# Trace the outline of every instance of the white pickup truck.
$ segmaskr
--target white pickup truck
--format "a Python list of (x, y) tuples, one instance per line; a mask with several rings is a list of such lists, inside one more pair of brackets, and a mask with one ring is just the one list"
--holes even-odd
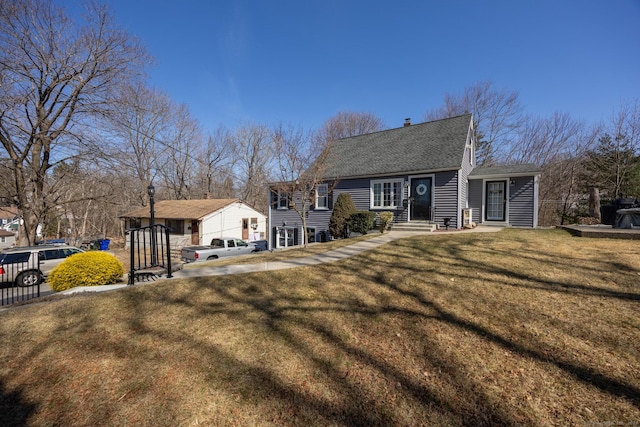
[(259, 251), (260, 250), (255, 244), (246, 242), (240, 239), (232, 238), (213, 238), (210, 245), (204, 246), (191, 246), (182, 248), (181, 253), (181, 257), (183, 261), (188, 263), (202, 261), (212, 260), (224, 257), (241, 255)]

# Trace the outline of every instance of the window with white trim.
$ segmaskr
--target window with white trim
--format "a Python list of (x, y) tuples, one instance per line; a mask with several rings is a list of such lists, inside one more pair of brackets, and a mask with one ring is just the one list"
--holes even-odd
[(315, 209), (329, 209), (328, 203), (328, 199), (329, 193), (328, 188), (328, 184), (318, 184), (316, 187), (316, 192)]
[(403, 188), (403, 179), (394, 179), (392, 180), (381, 180), (371, 181), (371, 208), (397, 208), (402, 206)]
[(278, 196), (277, 209), (288, 209), (289, 207), (289, 197), (287, 193), (282, 191), (278, 191)]

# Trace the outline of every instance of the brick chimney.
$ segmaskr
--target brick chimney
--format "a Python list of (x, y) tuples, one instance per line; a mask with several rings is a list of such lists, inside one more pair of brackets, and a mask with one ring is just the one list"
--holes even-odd
[(412, 126), (411, 125), (411, 118), (406, 118), (405, 120), (404, 127)]

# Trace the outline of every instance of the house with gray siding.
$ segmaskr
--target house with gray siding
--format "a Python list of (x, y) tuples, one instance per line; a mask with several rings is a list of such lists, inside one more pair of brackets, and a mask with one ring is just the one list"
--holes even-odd
[[(539, 168), (531, 164), (490, 167), (477, 167), (472, 116), (467, 114), (460, 116), (412, 125), (407, 121), (403, 127), (337, 140), (329, 145), (323, 170), (324, 181), (316, 187), (315, 200), (309, 202), (306, 218), (306, 225), (310, 242), (319, 241), (326, 237), (334, 201), (341, 192), (349, 192), (357, 209), (376, 212), (391, 211), (394, 215), (393, 224), (433, 224), (439, 227), (458, 228), (475, 224), (527, 227), (537, 227)], [(270, 247), (279, 248), (302, 244), (303, 236), (301, 217), (290, 207), (288, 195), (280, 194), (272, 186), (268, 214)]]

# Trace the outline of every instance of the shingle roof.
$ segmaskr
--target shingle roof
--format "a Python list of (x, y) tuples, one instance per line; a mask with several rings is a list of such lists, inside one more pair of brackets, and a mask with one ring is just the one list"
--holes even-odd
[(18, 214), (18, 210), (17, 207), (11, 206), (0, 206), (0, 218), (5, 219), (11, 219), (15, 218)]
[(334, 179), (421, 172), (452, 169), (457, 169), (461, 167), (471, 121), (471, 114), (460, 116), (342, 139), (335, 141), (330, 145), (327, 160), (327, 167), (324, 177), (328, 179)]
[(491, 166), (485, 167), (477, 167), (470, 173), (469, 178), (473, 179), (474, 178), (493, 176), (523, 175), (524, 174), (537, 175), (541, 174), (540, 168), (534, 164), (514, 164), (512, 165)]
[[(157, 218), (170, 219), (200, 219), (209, 214), (219, 210), (233, 203), (239, 202), (239, 199), (197, 199), (195, 200), (167, 200), (159, 201), (154, 204), (154, 215)], [(143, 207), (119, 216), (122, 218), (150, 218), (150, 212), (149, 207)]]

